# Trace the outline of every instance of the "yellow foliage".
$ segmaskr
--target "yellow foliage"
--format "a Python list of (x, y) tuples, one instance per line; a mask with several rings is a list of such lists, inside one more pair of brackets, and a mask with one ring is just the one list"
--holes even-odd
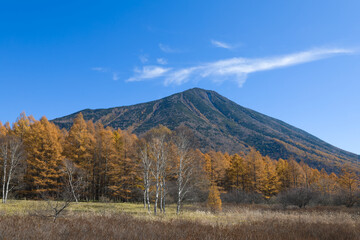
[(222, 202), (220, 197), (220, 193), (217, 186), (214, 184), (213, 183), (210, 187), (209, 192), (207, 203), (208, 207), (211, 211), (216, 212), (222, 211)]
[(61, 183), (60, 180), (62, 176), (61, 168), (63, 159), (62, 152), (62, 147), (60, 143), (61, 133), (59, 129), (54, 124), (49, 122), (46, 117), (42, 117), (40, 121), (37, 121), (30, 126), (29, 130), (25, 133), (24, 140), (26, 146), (26, 150), (28, 154), (27, 161), (27, 168), (25, 178), (29, 190), (33, 192), (46, 192), (50, 194), (54, 194), (60, 190)]
[(237, 189), (246, 190), (249, 181), (248, 176), (247, 168), (246, 167), (245, 160), (237, 154), (234, 154), (231, 158), (229, 167), (226, 171), (226, 177), (228, 188), (233, 189)]
[(260, 178), (260, 191), (266, 199), (268, 199), (272, 196), (279, 192), (280, 183), (281, 183), (277, 174), (276, 169), (274, 164), (270, 159), (266, 157), (264, 160), (264, 171), (261, 173)]

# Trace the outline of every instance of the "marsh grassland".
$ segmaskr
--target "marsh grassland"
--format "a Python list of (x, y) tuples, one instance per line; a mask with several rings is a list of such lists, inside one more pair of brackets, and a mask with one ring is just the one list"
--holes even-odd
[(155, 216), (144, 210), (142, 204), (124, 203), (72, 203), (55, 222), (48, 216), (50, 210), (45, 202), (37, 201), (10, 201), (6, 204), (0, 205), (0, 239), (261, 239), (360, 239), (360, 209), (356, 208), (328, 207), (300, 209), (283, 209), (277, 206), (265, 205), (225, 205), (222, 213), (209, 213), (203, 205), (185, 205), (183, 213), (177, 217), (174, 205), (169, 206), (166, 215)]

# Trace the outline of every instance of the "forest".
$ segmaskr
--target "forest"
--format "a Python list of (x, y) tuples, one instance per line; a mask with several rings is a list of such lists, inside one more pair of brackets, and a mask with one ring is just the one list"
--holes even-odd
[(248, 152), (233, 154), (211, 151), (204, 153), (196, 148), (197, 140), (187, 127), (181, 126), (172, 131), (161, 125), (150, 130), (141, 136), (136, 136), (129, 130), (106, 128), (99, 122), (85, 121), (81, 113), (76, 118), (70, 130), (60, 129), (43, 116), (39, 121), (22, 113), (14, 124), (0, 124), (0, 151), (2, 202), (6, 203), (7, 199), (50, 199), (75, 201), (126, 202), (142, 202), (148, 211), (165, 213), (167, 204), (177, 203), (177, 213), (180, 213), (183, 202), (205, 202), (212, 211), (220, 211), (222, 202), (235, 203), (278, 203), (303, 207), (310, 203), (321, 205), (344, 205), (351, 207), (359, 203), (359, 174), (349, 165), (343, 165), (339, 174), (332, 173), (312, 168), (303, 162), (298, 162), (292, 159), (272, 159), (251, 148)]

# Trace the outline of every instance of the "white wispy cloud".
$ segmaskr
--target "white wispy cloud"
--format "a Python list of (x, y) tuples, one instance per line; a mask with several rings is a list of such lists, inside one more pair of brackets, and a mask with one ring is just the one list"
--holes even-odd
[(159, 42), (159, 46), (160, 50), (166, 53), (173, 53), (178, 52), (178, 50), (170, 47), (170, 46), (160, 43)]
[(228, 49), (232, 49), (235, 47), (227, 43), (215, 40), (211, 40), (212, 45), (216, 46), (215, 47)]
[(167, 60), (163, 58), (157, 58), (157, 63), (162, 65), (166, 65), (167, 64)]
[(91, 70), (101, 72), (107, 72), (107, 69), (102, 67), (94, 67), (92, 68), (91, 69)]
[(165, 74), (171, 70), (171, 68), (165, 68), (157, 66), (145, 66), (141, 69), (136, 68), (135, 71), (134, 69), (135, 74), (134, 76), (128, 79), (127, 78), (127, 82), (141, 81), (143, 80), (156, 78), (164, 76)]
[(186, 68), (174, 71), (169, 73), (165, 79), (164, 84), (166, 86), (170, 84), (173, 84), (180, 85), (189, 81), (190, 80), (190, 76), (200, 68), (198, 67), (192, 67), (190, 68)]
[(136, 69), (135, 76), (127, 80), (130, 81), (141, 81), (147, 79), (160, 78), (164, 78), (164, 84), (166, 85), (173, 84), (180, 85), (191, 80), (207, 79), (216, 82), (221, 82), (227, 80), (236, 81), (240, 88), (250, 73), (269, 70), (286, 67), (331, 57), (336, 55), (353, 53), (354, 51), (349, 49), (333, 48), (323, 48), (321, 49), (316, 49), (280, 56), (250, 59), (248, 58), (232, 58), (201, 64), (186, 68), (174, 69), (176, 68), (164, 68), (156, 66), (146, 66), (141, 69), (142, 70)]

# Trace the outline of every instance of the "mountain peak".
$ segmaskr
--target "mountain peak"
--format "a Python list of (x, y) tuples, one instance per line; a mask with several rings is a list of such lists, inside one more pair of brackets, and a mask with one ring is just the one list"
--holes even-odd
[(192, 88), (191, 88), (184, 91), (182, 92), (210, 92), (213, 90), (208, 90), (196, 87)]
[[(193, 130), (195, 135), (199, 140), (200, 149), (205, 151), (210, 149), (232, 153), (249, 150), (249, 147), (253, 147), (262, 153), (276, 159), (278, 158), (303, 160), (313, 167), (332, 169), (338, 164), (348, 161), (356, 163), (358, 156), (335, 147), (297, 128), (278, 120), (241, 106), (214, 91), (197, 88), (193, 88), (155, 101), (130, 106), (118, 107), (108, 109), (86, 110), (81, 111), (85, 120), (99, 121), (105, 126), (110, 126), (116, 129), (131, 129), (134, 133), (139, 135), (160, 124), (164, 125), (171, 129), (183, 124)], [(52, 121), (60, 127), (69, 129), (78, 112)]]

